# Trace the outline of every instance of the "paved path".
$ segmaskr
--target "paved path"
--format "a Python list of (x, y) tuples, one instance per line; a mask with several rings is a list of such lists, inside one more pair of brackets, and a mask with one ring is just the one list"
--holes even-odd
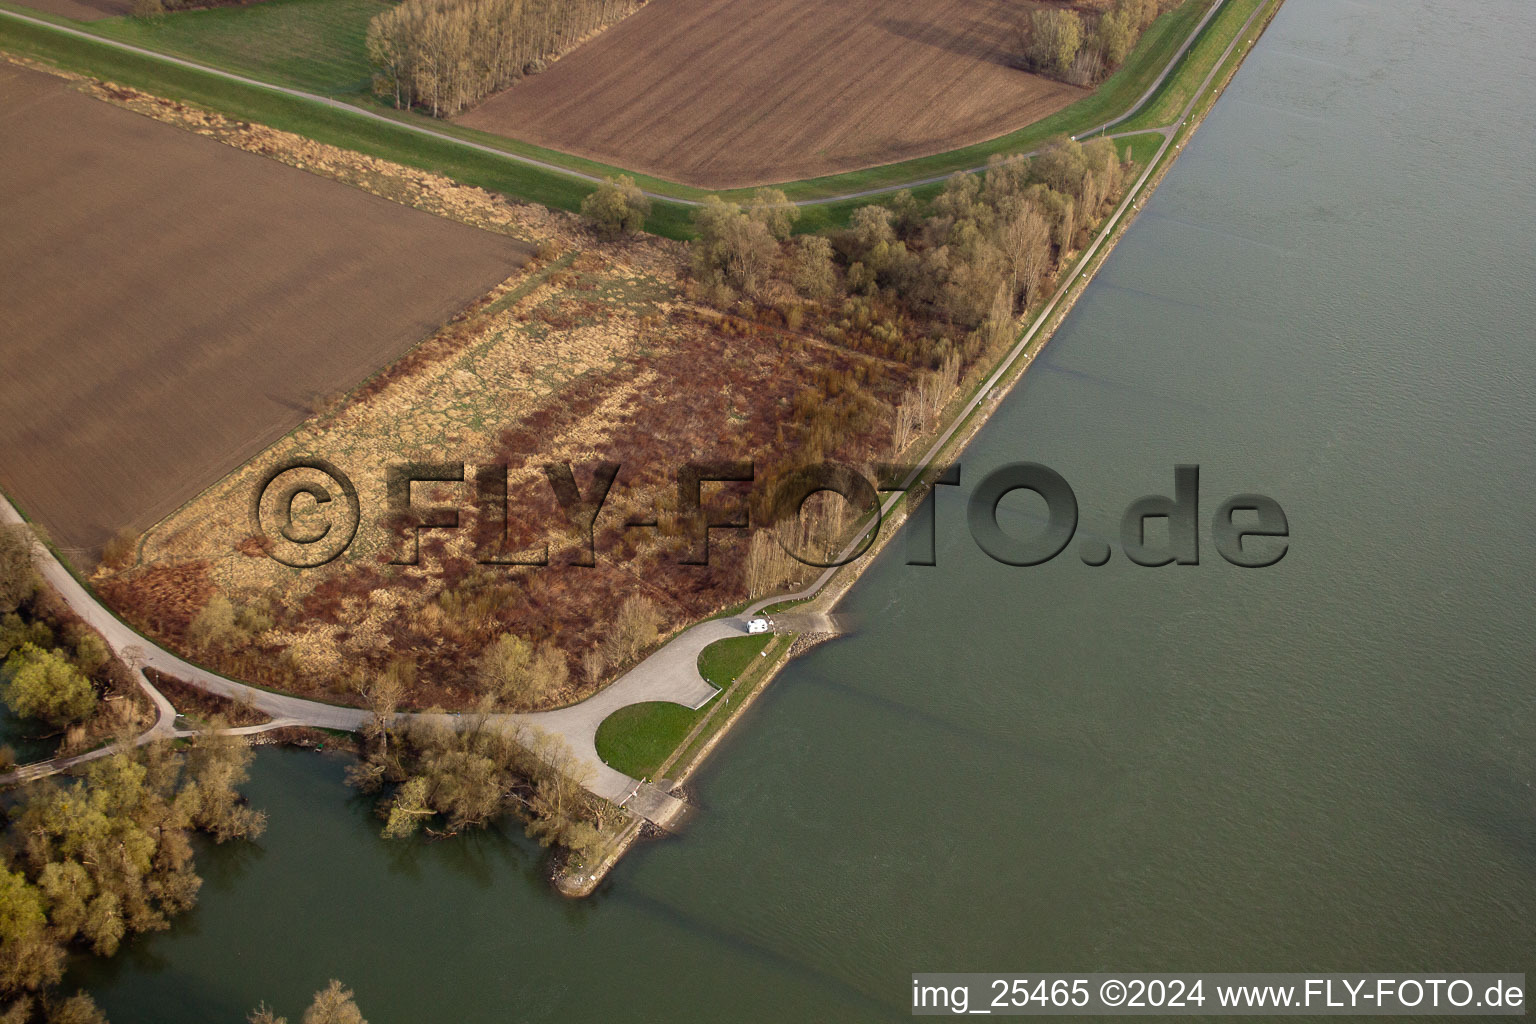
[(602, 763), (594, 746), (596, 730), (607, 717), (624, 706), (664, 700), (697, 710), (720, 692), (699, 675), (696, 662), (703, 649), (714, 641), (747, 634), (743, 618), (707, 620), (688, 628), (602, 691), (576, 705), (553, 711), (513, 716), (520, 722), (563, 738), (577, 756), (595, 766), (595, 777), (587, 784), (593, 792), (621, 804), (640, 786), (637, 781)]
[[(588, 772), (587, 789), (622, 806), (636, 797), (648, 819), (665, 824), (681, 807), (681, 802), (659, 792), (642, 792), (641, 783), (605, 765), (597, 755), (594, 743), (596, 729), (609, 714), (631, 704), (665, 700), (699, 708), (718, 692), (696, 671), (699, 652), (716, 640), (747, 633), (744, 619), (716, 619), (690, 627), (592, 698), (567, 708), (542, 713), (493, 715), (487, 720), (501, 727), (534, 730), (562, 738)], [(159, 738), (194, 735), (175, 727), (176, 712), (168, 700), (149, 681), (143, 670), (152, 668), (213, 694), (247, 703), (270, 716), (271, 722), (231, 731), (246, 735), (289, 726), (306, 726), (352, 732), (360, 731), (373, 717), (370, 712), (277, 693), (233, 681), (180, 658), (148, 640), (107, 610), (50, 550), (35, 543), (33, 559), (39, 573), (72, 610), (97, 631), (132, 672), (157, 709), (156, 722), (135, 741), (142, 744)], [(83, 755), (25, 766), (0, 778), (0, 783), (37, 779), (112, 753), (113, 745)], [(0, 524), (24, 524), (24, 520), (7, 498), (0, 494)], [(405, 713), (399, 717), (410, 719), (439, 718), (457, 724), (475, 720), (472, 716)]]
[[(604, 177), (574, 170), (563, 166), (472, 141), (317, 94), (260, 80), (112, 39), (45, 19), (0, 8), (0, 15), (166, 63), (195, 70), (226, 80), (321, 104), (355, 116), (381, 122), (437, 140), (451, 143), (514, 162), (587, 182), (600, 183)], [(1167, 79), (1207, 23), (1225, 4), (1227, 0), (1216, 0), (1152, 84), (1125, 114), (1074, 137), (1083, 138), (1100, 134), (1132, 117)], [(884, 194), (945, 181), (947, 174), (798, 202), (801, 207), (825, 205)], [(703, 206), (702, 201), (653, 192), (645, 192), (653, 199), (689, 206)], [(964, 170), (974, 173), (986, 170), (985, 165)], [(1018, 156), (1035, 155), (1036, 150)]]
[[(683, 810), (682, 802), (606, 766), (597, 756), (594, 743), (597, 726), (617, 709), (638, 703), (668, 701), (698, 709), (719, 692), (697, 674), (697, 656), (710, 642), (746, 633), (745, 621), (770, 605), (813, 597), (835, 576), (836, 568), (827, 569), (802, 591), (759, 599), (738, 617), (710, 620), (688, 628), (599, 694), (571, 707), (548, 712), (490, 716), (497, 724), (514, 728), (531, 728), (561, 737), (591, 772), (586, 784), (591, 791), (664, 824)], [(235, 682), (187, 662), (139, 635), (106, 609), (51, 552), (39, 545), (35, 561), (40, 573), (72, 609), (99, 632), (117, 655), (135, 669), (139, 682), (157, 707), (157, 721), (137, 742), (186, 733), (174, 729), (174, 709), (142, 673), (152, 667), (214, 694), (247, 702), (272, 717), (273, 722), (239, 731), (252, 732), (294, 724), (348, 731), (360, 730), (372, 716), (369, 712), (276, 693)], [(1139, 198), (1142, 189), (1240, 39), (1265, 7), (1258, 7), (1234, 38), (1173, 125), (1161, 130), (1162, 146), (1079, 259), (1078, 268), (1089, 265)], [(1008, 354), (923, 456), (920, 466), (930, 465), (977, 407), (987, 400), (1050, 319), (1077, 279), (1073, 275), (1064, 281)], [(32, 778), (112, 752), (110, 747), (80, 757), (28, 766), (0, 779)], [(0, 523), (24, 522), (7, 499), (0, 495)], [(890, 514), (902, 493), (897, 490), (881, 507), (882, 517)], [(852, 540), (842, 556), (846, 559), (863, 541), (862, 537)], [(901, 484), (904, 491), (922, 472), (920, 467)], [(457, 722), (473, 720), (461, 715), (435, 716)]]
[[(354, 731), (370, 717), (367, 711), (345, 708), (280, 694), (229, 680), (180, 658), (149, 641), (106, 609), (86, 587), (46, 548), (36, 544), (34, 562), (40, 574), (74, 612), (100, 633), (112, 650), (142, 678), (144, 668), (155, 669), (217, 695), (248, 703), (273, 718), (298, 722), (317, 727)], [(161, 713), (155, 728), (166, 734), (173, 728), (164, 715), (171, 704), (144, 679), (142, 685), (153, 694)], [(9, 500), (0, 498), (0, 523), (15, 524), (24, 522)]]
[[(996, 396), (995, 390), (1019, 358), (1023, 357), (1042, 328), (1054, 317), (1061, 302), (1093, 259), (1113, 234), (1131, 208), (1139, 205), (1142, 190), (1235, 48), (1266, 7), (1262, 3), (1253, 12), (1215, 62), (1211, 70), (1171, 125), (1134, 134), (1160, 134), (1163, 142), (1141, 175), (1080, 257), (1071, 274), (1067, 276), (1025, 332), (919, 461), (918, 466), (880, 506), (880, 519), (888, 518), (902, 496), (935, 461), (956, 433), (981, 403)], [(795, 593), (764, 598), (750, 605), (743, 613), (743, 617), (751, 617), (774, 605), (807, 600), (822, 590), (838, 572), (838, 564), (847, 560), (866, 542), (868, 530), (850, 541), (834, 562), (806, 587)], [(1155, 91), (1156, 85), (1138, 102), (1137, 108)], [(1206, 16), (1206, 20), (1222, 5), (1219, 1)], [(1198, 28), (1186, 43), (1186, 48), (1199, 32)]]

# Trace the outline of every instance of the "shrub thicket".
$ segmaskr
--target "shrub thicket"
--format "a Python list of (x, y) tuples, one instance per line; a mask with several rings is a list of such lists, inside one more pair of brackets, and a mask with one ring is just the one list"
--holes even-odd
[[(792, 331), (807, 329), (836, 346), (909, 369), (897, 375), (911, 382), (903, 395), (877, 399), (879, 362), (826, 367), (796, 398), (789, 412), (782, 459), (763, 469), (760, 492), (771, 493), (775, 480), (828, 457), (881, 422), (889, 423), (891, 448), (899, 453), (937, 418), (969, 369), (1002, 354), (1019, 314), (1039, 301), (1069, 255), (1085, 243), (1088, 232), (1122, 190), (1124, 170), (1113, 141), (1057, 139), (1034, 158), (995, 158), (983, 175), (956, 173), (927, 205), (907, 193), (855, 211), (846, 230), (782, 241), (790, 222), (773, 220), (778, 207), (768, 195), (745, 207), (711, 198), (695, 215), (698, 237), (692, 248), (695, 285), (703, 298), (758, 319), (777, 317)], [(762, 548), (755, 554), (757, 583), (782, 575)]]
[(629, 175), (621, 175), (616, 178), (605, 178), (598, 188), (583, 199), (581, 212), (601, 235), (611, 238), (635, 234), (642, 230), (651, 208), (650, 200)]
[(1020, 63), (1028, 70), (1080, 86), (1091, 86), (1103, 80), (1121, 65), (1144, 31), (1160, 13), (1160, 0), (1115, 0), (1111, 7), (1100, 15), (1084, 17), (1069, 9), (1035, 7), (1022, 12), (1018, 24)]

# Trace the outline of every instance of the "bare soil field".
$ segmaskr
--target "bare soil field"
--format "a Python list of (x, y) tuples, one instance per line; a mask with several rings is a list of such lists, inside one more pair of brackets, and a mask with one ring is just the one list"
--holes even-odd
[[(574, 216), (454, 183), (449, 179), (125, 89), (81, 82), (95, 94), (181, 130), (328, 176), (391, 200), (536, 243), (533, 259), (338, 404), (312, 417), (150, 528), (133, 559), (97, 568), (92, 582), (112, 607), (145, 633), (236, 677), (340, 702), (357, 702), (356, 672), (386, 672), (398, 658), (412, 666), (411, 706), (474, 707), (484, 692), (477, 661), (492, 642), (507, 633), (554, 646), (568, 657), (569, 679), (537, 703), (552, 707), (587, 696), (628, 664), (586, 660), (608, 637), (621, 604), (637, 595), (653, 601), (664, 633), (745, 598), (748, 537), (715, 530), (707, 566), (679, 564), (678, 552), (688, 541), (666, 514), (676, 501), (678, 468), (686, 459), (755, 459), (761, 479), (802, 442), (799, 410), (834, 381), (859, 382), (864, 422), (819, 441), (827, 457), (861, 462), (889, 446), (888, 408), (916, 378), (913, 367), (830, 343), (767, 306), (754, 317), (726, 314), (689, 297), (687, 246), (655, 237), (599, 240)], [(320, 453), (352, 477), (360, 497), (361, 526), (344, 554), (319, 569), (292, 569), (271, 558), (249, 515), (251, 499), (268, 470), (295, 457)], [(466, 484), (417, 485), (413, 501), (459, 508), (463, 528), (422, 533), (420, 565), (391, 565), (402, 523), (389, 515), (384, 467), (402, 461), (441, 462), (466, 462)], [(543, 463), (569, 459), (584, 493), (598, 459), (623, 465), (596, 527), (597, 566), (572, 565)], [(474, 496), (477, 469), (499, 461), (509, 466), (506, 522), (481, 515)], [(200, 645), (193, 622), (214, 596), (227, 597), (241, 613), (237, 638)], [(507, 553), (548, 540), (552, 565), (531, 569), (477, 564), (477, 549), (504, 534)], [(626, 529), (631, 515), (659, 515), (657, 529)], [(731, 492), (727, 505), (744, 498), (744, 484), (705, 486)], [(837, 308), (801, 311), (818, 323)]]
[(525, 263), (532, 247), (505, 234), (476, 230), (103, 103), (62, 78), (0, 62), (4, 146), (0, 146), (0, 209), (7, 241), (0, 249), (0, 308), (6, 324), (0, 346), (7, 386), (0, 393), (0, 484), (75, 560), (86, 563), (119, 528), (147, 528), (307, 419), (315, 397), (349, 389), (417, 343)]
[(834, 3), (827, 0), (653, 0), (645, 8), (561, 59), (458, 119), (466, 125), (701, 187), (724, 188), (793, 180), (928, 155), (993, 138), (1049, 115), (1088, 93), (1008, 66), (1015, 22), (1009, 0), (889, 0), (876, 4)]
[[(130, 557), (98, 567), (92, 583), (117, 612), (147, 635), (236, 678), (343, 703), (362, 702), (370, 680), (400, 680), (408, 708), (540, 710), (585, 698), (632, 664), (649, 641), (638, 621), (649, 617), (662, 634), (815, 572), (785, 556), (768, 532), (713, 531), (706, 565), (683, 559), (694, 543), (679, 515), (678, 474), (684, 462), (751, 460), (755, 483), (709, 484), (704, 502), (717, 522), (746, 502), (758, 527), (770, 521), (769, 493), (795, 469), (825, 460), (863, 467), (910, 450), (961, 384), (960, 350), (972, 352), (972, 379), (985, 369), (984, 347), (1007, 335), (940, 323), (932, 314), (837, 288), (814, 299), (777, 275), (751, 301), (733, 302), (695, 278), (689, 246), (657, 237), (603, 240), (578, 218), (402, 166), (116, 86), (80, 81), (78, 88), (181, 132), (326, 176), (393, 201), (532, 243), (532, 258), (410, 351), (155, 523)], [(316, 454), (328, 459), (357, 486), (351, 533), (341, 502), (311, 507), (294, 526), (317, 541), (338, 524), (343, 548), (309, 570), (280, 561), (280, 520), (252, 523), (251, 501), (274, 471)], [(598, 483), (599, 462), (620, 464), (594, 529), (595, 566), (578, 557), (545, 468), (566, 461), (583, 497)], [(558, 656), (534, 688), (495, 681), (508, 635)], [(387, 467), (404, 462), (463, 466), (410, 492), (411, 511), (391, 511)], [(830, 517), (831, 538), (791, 540), (835, 547), (838, 518)], [(520, 565), (543, 546), (548, 565)]]

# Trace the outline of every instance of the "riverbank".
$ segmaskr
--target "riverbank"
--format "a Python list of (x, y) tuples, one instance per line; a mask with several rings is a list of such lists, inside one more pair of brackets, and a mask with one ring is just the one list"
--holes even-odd
[[(924, 474), (961, 449), (1023, 372), (1066, 314), (1134, 214), (1146, 192), (1154, 188), (1193, 127), (1188, 117), (1162, 132), (1163, 143), (1085, 251), (1079, 254), (1057, 289), (990, 376), (971, 389), (968, 396), (953, 400), (946, 420), (951, 425), (937, 437), (909, 484), (922, 484)], [(343, 728), (355, 728), (366, 716), (365, 712), (255, 692), (172, 658), (163, 665), (170, 674), (187, 674), (195, 684), (229, 696), (244, 695), (272, 716), (292, 712), (292, 720)], [(818, 598), (817, 608), (831, 608), (868, 563), (867, 559), (841, 570), (831, 570), (803, 593), (789, 596), (789, 600)], [(1208, 88), (1224, 67), (1231, 71), (1248, 47), (1237, 46), (1251, 28), (1262, 28), (1253, 21), (1261, 11), (1273, 12), (1279, 1), (1257, 10), (1185, 110), (1195, 112), (1194, 124), (1218, 92)], [(884, 506), (892, 529), (876, 545), (877, 552), (895, 533), (906, 513), (897, 495)], [(683, 768), (690, 774), (717, 743), (720, 733), (717, 729)], [(769, 682), (788, 655), (788, 649), (754, 681), (754, 695)], [(784, 602), (787, 598), (777, 597), (758, 602), (748, 613), (767, 604)], [(599, 872), (604, 875), (623, 853), (620, 848)], [(725, 727), (736, 722), (742, 704), (736, 704), (737, 713), (727, 717)], [(123, 643), (136, 642), (123, 632)], [(112, 629), (122, 626), (113, 620)]]
[[(722, 739), (792, 658), (805, 649), (801, 633), (776, 636), (773, 643), (712, 700), (708, 711), (657, 769), (658, 784), (674, 794), (685, 789), (689, 780)], [(633, 813), (593, 864), (577, 866), (566, 860), (553, 865), (551, 882), (561, 894), (573, 898), (585, 898), (595, 890), (630, 849), (642, 838), (663, 836), (667, 833)]]
[[(1154, 192), (1235, 73), (1245, 55), (1276, 14), (1284, 0), (1266, 0), (1250, 16), (1219, 59), (1172, 127), (1166, 129), (1164, 142), (1086, 250), (1080, 254), (1064, 282), (1040, 312), (1027, 321), (1017, 344), (980, 386), (953, 400), (944, 417), (952, 422), (924, 456), (910, 490), (921, 496), (937, 474), (959, 455), (1025, 373), (1065, 319), (1149, 197)], [(852, 563), (829, 570), (812, 585), (814, 596), (790, 595), (788, 602), (805, 602), (805, 609), (828, 615), (886, 544), (899, 533), (911, 509), (898, 493), (883, 504), (880, 531), (868, 550)], [(864, 541), (862, 532), (845, 551), (845, 557)]]
[[(1397, 18), (1324, 0), (1288, 0), (1177, 163), (1022, 381), (962, 453), (964, 489), (940, 490), (938, 566), (908, 569), (905, 535), (837, 605), (857, 630), (789, 664), (688, 784), (701, 810), (681, 837), (638, 846), (590, 899), (573, 903), (552, 891), (542, 849), (510, 821), (448, 841), (387, 842), (370, 807), (343, 784), (345, 760), (282, 750), (259, 751), (247, 796), (270, 817), (259, 851), (209, 845), (197, 855), (205, 881), (194, 916), (105, 962), (82, 956), (69, 984), (92, 992), (115, 1024), (189, 1024), (241, 1020), (257, 1002), (297, 1009), (331, 975), (345, 980), (373, 1024), (447, 1021), (600, 1024), (644, 1015), (766, 1024), (794, 1021), (885, 1024), (909, 1014), (911, 964), (1112, 963), (1122, 971), (1163, 972), (1192, 961), (1257, 972), (1282, 965), (1460, 963), (1520, 971), (1536, 895), (1525, 836), (1536, 753), (1527, 664), (1535, 634), (1525, 582), (1532, 454), (1507, 440), (1536, 432), (1531, 353), (1518, 328), (1536, 316), (1536, 257), (1521, 229), (1533, 216), (1518, 137), (1493, 132), (1486, 154), (1456, 144), (1462, 113), (1481, 98), (1500, 123), (1521, 116), (1521, 84), (1507, 75), (1536, 12), (1504, 1), (1475, 19), (1442, 0), (1408, 4)], [(1061, 471), (1080, 499), (1080, 531), (1111, 537), (1129, 500), (1168, 489), (1175, 460), (1200, 461), (1206, 516), (1227, 493), (1258, 491), (1280, 499), (1298, 532), (1296, 548), (1274, 569), (1246, 571), (1203, 556), (1200, 567), (1083, 566), (1075, 546), (1037, 569), (999, 567), (965, 537), (964, 500), (982, 474), (1024, 457)], [(1484, 512), (1453, 528), (1457, 495), (1475, 495)]]
[[(943, 419), (951, 424), (940, 433), (907, 483), (907, 490), (921, 496), (938, 473), (962, 452), (1045, 347), (1132, 222), (1150, 194), (1155, 191), (1284, 0), (1265, 0), (1248, 18), (1164, 136), (1164, 142), (1045, 306), (1025, 325), (1015, 346), (981, 384), (952, 402)], [(899, 534), (912, 506), (897, 493), (881, 506), (881, 522), (876, 537), (859, 558), (826, 571), (803, 592), (754, 602), (745, 614), (790, 603), (800, 612), (828, 615), (888, 543)], [(781, 648), (700, 748), (692, 750), (692, 733), (663, 767), (682, 762), (673, 790), (685, 783), (766, 687), (801, 649), (793, 640)], [(636, 819), (623, 829), (595, 865), (577, 870), (556, 869), (553, 880), (558, 892), (573, 897), (589, 896), (645, 833), (645, 822)], [(864, 541), (867, 531), (860, 531), (843, 553), (846, 558)]]

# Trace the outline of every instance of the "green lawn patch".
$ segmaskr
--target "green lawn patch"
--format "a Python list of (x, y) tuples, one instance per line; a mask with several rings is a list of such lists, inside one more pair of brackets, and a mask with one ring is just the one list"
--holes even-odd
[[(649, 702), (621, 708), (599, 726), (595, 739), (598, 755), (610, 766), (635, 778), (651, 778), (664, 761), (673, 753), (712, 706), (694, 710), (669, 702)], [(701, 675), (713, 685), (723, 690), (729, 687), (762, 652), (774, 636), (766, 633), (752, 636), (727, 638), (711, 644), (700, 654), (698, 665)]]
[(702, 651), (698, 659), (698, 668), (701, 675), (714, 686), (723, 690), (735, 681), (752, 661), (761, 654), (773, 637), (772, 633), (762, 633), (754, 635), (729, 638), (712, 643)]
[(1117, 146), (1122, 158), (1128, 160), (1139, 167), (1144, 167), (1156, 154), (1163, 141), (1161, 133), (1150, 132), (1116, 139)]
[(597, 752), (604, 762), (619, 771), (636, 778), (650, 778), (667, 757), (686, 737), (703, 713), (669, 702), (648, 702), (623, 708), (611, 715), (600, 725), (595, 738)]
[(90, 24), (92, 31), (118, 40), (261, 79), (325, 95), (360, 93), (369, 89), (372, 74), (364, 43), (369, 19), (392, 6), (384, 0), (266, 0), (260, 3), (170, 14), (153, 21), (120, 17)]

